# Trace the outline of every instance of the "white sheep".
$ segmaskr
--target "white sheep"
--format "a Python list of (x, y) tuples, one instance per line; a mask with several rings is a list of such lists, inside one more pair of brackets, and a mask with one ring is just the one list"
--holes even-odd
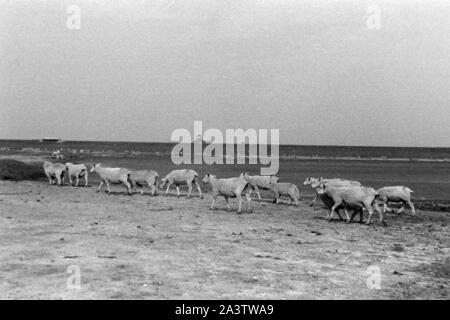
[(73, 182), (72, 178), (75, 176), (76, 180), (75, 186), (78, 186), (80, 178), (84, 177), (85, 181), (85, 187), (89, 186), (88, 185), (88, 170), (85, 164), (75, 164), (68, 162), (65, 164), (69, 179), (70, 186)]
[[(242, 203), (243, 201), (241, 196), (243, 191), (246, 190), (249, 183), (249, 177), (247, 173), (242, 173), (239, 177), (235, 178), (218, 179), (216, 176), (207, 173), (202, 180), (205, 184), (210, 182), (212, 189), (212, 195), (213, 197), (210, 209), (213, 210), (218, 196), (223, 195), (227, 204), (227, 210), (230, 211), (231, 207), (229, 203), (229, 198), (238, 198), (238, 209), (237, 213), (241, 213)], [(251, 212), (251, 199), (248, 191), (247, 190), (246, 197), (248, 205), (248, 211)]]
[(49, 184), (53, 184), (54, 179), (56, 180), (55, 183), (56, 183), (60, 186), (62, 185), (62, 181), (63, 181), (66, 170), (66, 166), (64, 164), (60, 163), (54, 163), (46, 161), (45, 161), (43, 165), (44, 171), (46, 175), (49, 180)]
[(141, 187), (141, 192), (142, 196), (144, 194), (143, 187), (144, 185), (148, 185), (151, 190), (153, 196), (156, 195), (157, 191), (157, 185), (159, 177), (159, 175), (156, 171), (150, 170), (139, 170), (137, 171), (130, 171), (130, 182), (133, 189), (137, 186)]
[(174, 170), (161, 179), (160, 189), (164, 189), (165, 185), (168, 185), (165, 194), (166, 195), (168, 194), (170, 186), (173, 184), (176, 186), (177, 194), (178, 198), (180, 196), (179, 185), (188, 185), (189, 189), (187, 197), (190, 198), (193, 187), (192, 185), (194, 184), (199, 192), (200, 198), (203, 198), (202, 192), (200, 186), (198, 182), (198, 173), (191, 169), (182, 169), (178, 170)]
[(111, 192), (110, 187), (110, 183), (117, 184), (121, 183), (125, 185), (130, 196), (132, 194), (131, 189), (131, 185), (129, 181), (130, 172), (128, 169), (120, 168), (113, 168), (101, 167), (101, 163), (96, 164), (94, 163), (91, 169), (91, 173), (95, 172), (101, 177), (101, 181), (97, 189), (98, 193), (105, 182), (108, 194), (112, 193)]
[(258, 175), (253, 175), (255, 176), (249, 176), (249, 180), (251, 188), (249, 193), (250, 197), (252, 192), (254, 189), (257, 193), (259, 200), (261, 200), (261, 196), (259, 190), (270, 190), (270, 183), (274, 183), (279, 182), (279, 178), (275, 176), (271, 175), (262, 176)]
[(416, 215), (414, 204), (411, 201), (411, 193), (414, 193), (410, 188), (403, 186), (392, 186), (388, 187), (384, 187), (377, 190), (378, 194), (378, 198), (383, 204), (383, 213), (393, 211), (387, 207), (388, 202), (401, 202), (402, 206), (396, 213), (401, 213), (404, 209), (405, 205), (408, 204), (411, 209), (413, 215)]
[(298, 205), (298, 200), (300, 199), (300, 195), (298, 187), (294, 184), (292, 183), (282, 182), (280, 183), (270, 183), (270, 187), (273, 192), (275, 197), (274, 202), (278, 204), (279, 202), (280, 196), (285, 196), (289, 197), (289, 201), (288, 204), (291, 204), (292, 199), (297, 207)]
[[(317, 191), (317, 187), (318, 189), (322, 184), (327, 185), (332, 187), (361, 186), (361, 182), (355, 181), (339, 178), (325, 179), (321, 177), (319, 178), (307, 177), (309, 178), (306, 178), (303, 184), (305, 186), (309, 186), (308, 185), (313, 189)], [(327, 205), (327, 201), (316, 192), (314, 197), (310, 205), (311, 206), (313, 206), (318, 197)]]
[(334, 203), (326, 219), (331, 220), (336, 209), (343, 206), (347, 219), (347, 223), (351, 222), (347, 209), (353, 209), (357, 208), (361, 215), (364, 208), (369, 212), (369, 217), (366, 224), (370, 224), (374, 210), (373, 207), (379, 213), (380, 219), (380, 223), (384, 223), (382, 210), (381, 212), (376, 201), (377, 191), (372, 188), (368, 187), (353, 186), (349, 187), (332, 187), (322, 184), (317, 190), (317, 194), (325, 194), (332, 198)]

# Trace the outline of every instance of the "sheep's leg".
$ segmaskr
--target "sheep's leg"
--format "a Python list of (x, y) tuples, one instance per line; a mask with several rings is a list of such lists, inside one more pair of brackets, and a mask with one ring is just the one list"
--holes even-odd
[(337, 215), (339, 219), (339, 221), (343, 221), (344, 220), (340, 214), (339, 209), (338, 207), (337, 210), (335, 212)]
[(69, 180), (70, 186), (72, 186), (73, 182), (71, 173), (70, 175), (69, 173)]
[(62, 181), (61, 176), (62, 175), (57, 175), (57, 182), (58, 186), (61, 186), (62, 184), (61, 179)]
[(168, 184), (165, 194), (165, 196), (167, 196), (169, 192), (169, 187), (170, 189), (171, 184), (169, 181)]
[(140, 190), (141, 195), (144, 195), (144, 187), (142, 184), (141, 188), (141, 192)]
[(194, 183), (198, 192), (199, 192), (199, 196), (202, 200), (203, 199), (203, 195), (199, 184), (197, 178), (194, 180)]
[(352, 222), (354, 218), (359, 211), (357, 210), (355, 210), (352, 214), (350, 218), (350, 222)]
[[(76, 184), (75, 182), (76, 187), (78, 187), (79, 181), (79, 176), (77, 176), (76, 179)], [(72, 184), (72, 183), (71, 182), (71, 184)]]
[(277, 203), (277, 200), (278, 196), (279, 196), (277, 191), (273, 191), (274, 193), (274, 201), (273, 199), (272, 203)]
[(371, 206), (369, 205), (365, 205), (366, 209), (368, 210), (369, 214), (368, 220), (366, 221), (366, 225), (369, 225), (371, 222), (372, 217), (373, 213), (373, 210)]
[(155, 185), (154, 184), (152, 185), (149, 184), (149, 188), (150, 186), (152, 196), (155, 196), (157, 191), (157, 189)]
[(278, 204), (279, 202), (280, 195), (278, 191), (275, 191), (275, 203)]
[(388, 201), (385, 201), (384, 204), (384, 212), (392, 212), (392, 208), (391, 210), (388, 206)]
[(407, 200), (407, 202), (412, 211), (412, 214), (415, 215), (416, 215), (416, 213), (414, 205), (411, 201), (412, 200)]
[(49, 181), (50, 186), (52, 183), (52, 179), (50, 175), (48, 174), (46, 174)]
[(379, 213), (379, 222), (384, 225), (386, 225), (386, 223), (384, 221), (383, 211), (381, 210), (380, 209), (378, 205), (379, 204), (375, 204), (375, 206), (374, 206), (376, 211)]
[(289, 194), (289, 200), (288, 204), (290, 205), (293, 201), (296, 206), (298, 205), (296, 196), (295, 192), (293, 192)]
[(238, 200), (238, 204), (239, 204), (237, 213), (241, 213), (242, 203), (243, 201), (241, 196), (239, 195), (237, 196)]
[(105, 183), (107, 187), (107, 193), (110, 194), (111, 193), (110, 186), (110, 185), (107, 179), (106, 181), (105, 179)]
[(179, 187), (180, 186), (176, 185), (177, 197), (181, 196), (180, 195), (180, 192)]
[(346, 217), (346, 223), (350, 223), (351, 220), (348, 212), (347, 208), (344, 208), (344, 210)]
[(318, 195), (317, 193), (316, 193), (310, 205), (312, 207), (317, 199)]
[(252, 212), (251, 205), (251, 198), (249, 194), (250, 193), (246, 193), (246, 197), (248, 206), (248, 212)]
[(227, 210), (228, 212), (231, 211), (231, 207), (229, 203), (229, 197), (228, 196), (224, 196), (227, 206)]
[[(340, 202), (336, 202), (332, 207), (330, 212), (329, 213), (327, 217), (327, 219), (331, 221), (335, 212), (336, 208), (338, 208), (341, 203)], [(338, 214), (339, 216), (339, 213)]]
[(358, 222), (363, 223), (364, 222), (363, 219), (363, 208), (360, 208), (360, 221)]
[(158, 181), (159, 181), (157, 177), (156, 177), (152, 185), (153, 185), (154, 188), (153, 195), (155, 195), (159, 194), (158, 187)]
[(127, 179), (123, 181), (123, 182), (127, 188), (127, 193), (130, 195), (132, 195), (131, 185), (128, 181)]
[(88, 174), (89, 173), (85, 172), (85, 177), (84, 175), (85, 181), (85, 187), (88, 187)]
[(96, 192), (99, 192), (102, 187), (104, 183), (104, 182), (102, 179), (98, 187)]
[(187, 198), (190, 198), (191, 197), (191, 193), (193, 188), (192, 186), (192, 182), (188, 182), (188, 193)]
[(210, 208), (210, 210), (214, 210), (215, 202), (217, 198), (217, 195), (213, 195), (212, 202)]
[(298, 206), (298, 198), (300, 198), (296, 196), (298, 195), (294, 193), (294, 196), (292, 198), (294, 202), (295, 206)]
[(258, 199), (261, 200), (261, 197), (259, 189), (257, 186), (254, 186), (254, 188), (258, 196)]

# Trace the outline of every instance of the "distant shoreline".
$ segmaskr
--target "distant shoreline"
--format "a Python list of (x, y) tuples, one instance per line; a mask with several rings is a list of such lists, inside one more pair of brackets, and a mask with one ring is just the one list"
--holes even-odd
[[(167, 145), (174, 145), (178, 143), (174, 142), (164, 142), (158, 141), (154, 142), (146, 141), (112, 141), (90, 140), (67, 140), (59, 139), (38, 138), (34, 139), (0, 139), (0, 145), (6, 142), (39, 143), (51, 143), (56, 145), (65, 144), (70, 144), (74, 143), (79, 144), (135, 144), (141, 145), (144, 144)], [(412, 146), (374, 146), (352, 145), (332, 145), (294, 144), (281, 144), (278, 146), (282, 147), (319, 148), (351, 148), (374, 149), (421, 149), (448, 150), (450, 153), (450, 147), (434, 147)], [(209, 143), (204, 142), (205, 145)]]
[[(376, 161), (446, 163), (450, 162), (450, 148), (393, 147), (331, 146), (297, 145), (279, 145), (279, 159), (284, 161), (295, 160), (324, 161), (328, 160), (347, 161)], [(99, 156), (170, 157), (175, 143), (124, 142), (80, 141), (42, 141), (37, 139), (33, 140), (0, 140), (0, 154), (9, 154), (13, 153), (37, 155), (46, 155), (58, 150), (66, 156), (82, 157), (89, 156)], [(234, 145), (234, 153), (226, 153), (228, 146), (222, 145), (224, 158), (236, 158), (243, 157), (247, 160), (253, 159), (257, 156), (262, 160), (267, 154), (270, 158), (271, 153), (270, 146), (262, 158), (256, 153), (250, 152), (254, 146), (246, 145)], [(193, 143), (185, 146), (194, 153)], [(201, 151), (209, 144), (203, 143)], [(239, 147), (246, 147), (240, 151)]]
[[(446, 162), (450, 162), (450, 158), (413, 158), (407, 157), (403, 158), (399, 157), (391, 157), (393, 158), (382, 156), (377, 157), (371, 156), (366, 157), (344, 156), (313, 156), (291, 155), (287, 155), (279, 154), (279, 160), (326, 160), (349, 161), (376, 161), (407, 162), (437, 162), (441, 163)], [(170, 157), (171, 153), (169, 152), (152, 152), (132, 151), (132, 150), (120, 152), (109, 150), (76, 150), (72, 149), (68, 150), (64, 148), (58, 148), (67, 156), (100, 156), (109, 157), (119, 156), (165, 157), (163, 156)], [(19, 153), (24, 154), (40, 156), (47, 156), (52, 151), (47, 148), (42, 149), (38, 148), (29, 148), (11, 149), (6, 147), (0, 147), (0, 158), (3, 151), (3, 156), (12, 155)], [(251, 158), (247, 155), (239, 155), (231, 158), (236, 159), (244, 157), (246, 161)], [(224, 159), (226, 159), (227, 155), (224, 155)], [(266, 157), (259, 157), (263, 159)], [(193, 152), (192, 155), (196, 155)]]

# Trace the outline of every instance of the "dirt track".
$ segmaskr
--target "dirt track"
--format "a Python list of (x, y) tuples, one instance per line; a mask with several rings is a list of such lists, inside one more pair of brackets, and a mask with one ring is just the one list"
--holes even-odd
[[(325, 211), (320, 205), (311, 209), (306, 201), (301, 201), (298, 207), (253, 201), (254, 213), (227, 213), (224, 200), (218, 202), (218, 211), (209, 211), (210, 194), (203, 200), (196, 197), (188, 200), (183, 198), (143, 195), (126, 196), (122, 187), (113, 187), (114, 194), (96, 193), (94, 188), (57, 187), (48, 185), (44, 182), (18, 182), (0, 181), (0, 298), (49, 298), (53, 299), (106, 298), (120, 299), (127, 298), (145, 299), (220, 298), (341, 299), (352, 298), (359, 299), (450, 298), (449, 213), (421, 211), (420, 217), (392, 214), (387, 216), (388, 227), (383, 227), (376, 222), (371, 226), (325, 221)], [(77, 265), (81, 271), (81, 289), (67, 289), (67, 267)], [(381, 288), (377, 290), (367, 288), (368, 271), (369, 266), (378, 266), (381, 271)], [(236, 209), (236, 200), (231, 205)]]

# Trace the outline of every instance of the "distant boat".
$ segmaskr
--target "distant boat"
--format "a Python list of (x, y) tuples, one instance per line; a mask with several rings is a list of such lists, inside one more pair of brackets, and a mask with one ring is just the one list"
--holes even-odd
[(55, 142), (59, 143), (63, 142), (63, 140), (59, 138), (43, 138), (38, 141), (43, 142)]

